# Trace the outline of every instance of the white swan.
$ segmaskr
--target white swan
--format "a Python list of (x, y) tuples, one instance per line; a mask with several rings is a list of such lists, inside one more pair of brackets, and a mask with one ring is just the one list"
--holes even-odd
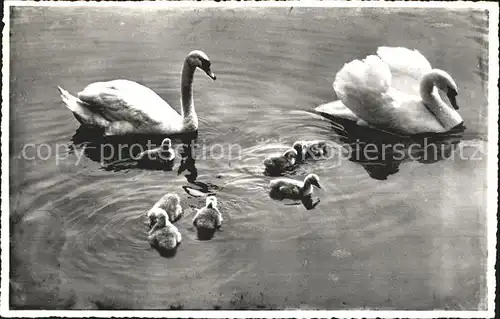
[[(446, 132), (463, 123), (463, 120), (457, 111), (456, 96), (458, 92), (457, 86), (449, 74), (443, 70), (433, 69), (428, 61), (420, 52), (400, 47), (380, 47), (377, 51), (378, 56), (371, 55), (362, 60), (355, 60), (348, 63), (338, 72), (332, 86), (340, 100), (322, 105), (316, 108), (317, 112), (358, 122), (358, 124), (372, 126), (406, 135), (410, 135), (422, 133), (441, 133)], [(446, 93), (452, 108), (441, 99), (438, 89)]]
[(58, 87), (63, 101), (80, 123), (104, 128), (104, 135), (149, 134), (173, 134), (189, 132), (195, 132), (198, 128), (198, 119), (194, 108), (192, 84), (195, 70), (199, 68), (215, 81), (216, 77), (210, 69), (211, 64), (207, 55), (201, 51), (196, 50), (189, 53), (184, 62), (181, 78), (181, 114), (177, 113), (169, 104), (149, 88), (135, 82), (121, 79), (105, 82), (97, 82), (89, 85), (75, 97), (62, 88)]

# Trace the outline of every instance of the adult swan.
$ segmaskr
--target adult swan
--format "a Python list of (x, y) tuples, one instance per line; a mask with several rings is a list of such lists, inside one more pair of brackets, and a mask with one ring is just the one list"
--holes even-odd
[(212, 80), (216, 79), (210, 68), (210, 61), (207, 55), (201, 51), (191, 51), (185, 60), (182, 71), (181, 88), (181, 114), (177, 113), (169, 104), (149, 88), (129, 80), (116, 80), (105, 82), (98, 82), (90, 84), (79, 93), (77, 98), (58, 86), (63, 101), (81, 124), (96, 126), (104, 129), (104, 134), (108, 136), (115, 135), (138, 134), (173, 134), (191, 132), (198, 130), (198, 119), (194, 107), (192, 85), (195, 70), (200, 67)]
[[(447, 132), (463, 123), (462, 119), (457, 110), (456, 96), (458, 92), (457, 86), (449, 74), (443, 70), (433, 69), (428, 61), (419, 51), (402, 48), (380, 47), (377, 51), (377, 56), (371, 55), (362, 60), (354, 60), (344, 65), (342, 69), (338, 72), (332, 86), (340, 100), (322, 105), (316, 108), (316, 112), (355, 121), (360, 125), (366, 125), (375, 127), (405, 135), (412, 135), (422, 133), (442, 133)], [(443, 91), (448, 97), (451, 107), (441, 99), (438, 90)]]

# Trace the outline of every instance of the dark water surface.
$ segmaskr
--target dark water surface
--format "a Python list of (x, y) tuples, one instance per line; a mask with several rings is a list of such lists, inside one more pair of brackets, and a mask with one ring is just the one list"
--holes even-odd
[[(205, 9), (31, 8), (13, 9), (11, 20), (10, 131), (11, 235), (11, 306), (16, 308), (197, 309), (229, 308), (268, 309), (300, 308), (307, 309), (485, 309), (486, 291), (486, 217), (487, 47), (487, 20), (483, 12), (408, 9), (404, 10), (320, 8)], [(311, 171), (319, 176), (324, 188), (314, 193), (322, 202), (314, 209), (270, 199), (265, 188), (271, 178), (263, 175), (262, 159), (283, 150), (297, 139), (322, 139), (343, 143), (331, 122), (311, 113), (315, 106), (335, 99), (331, 81), (345, 62), (374, 53), (379, 45), (418, 48), (434, 66), (449, 71), (459, 86), (458, 103), (467, 128), (455, 150), (469, 154), (479, 149), (482, 160), (455, 158), (423, 163), (418, 161), (366, 163), (332, 160), (308, 162), (290, 175), (300, 180)], [(70, 152), (64, 148), (71, 145), (79, 124), (61, 102), (56, 87), (60, 85), (74, 94), (93, 81), (126, 78), (149, 86), (178, 110), (181, 64), (187, 52), (200, 48), (208, 54), (218, 79), (214, 83), (201, 72), (195, 75), (195, 103), (200, 123), (195, 165), (198, 176), (186, 177), (187, 170), (178, 175), (179, 161), (170, 172), (144, 169), (107, 170), (88, 153), (76, 164), (83, 145)], [(166, 192), (177, 192), (181, 197), (187, 214), (176, 224), (184, 238), (174, 258), (164, 258), (149, 246), (142, 214)], [(211, 241), (198, 241), (191, 226), (194, 208), (203, 205), (205, 199), (189, 196), (182, 187), (204, 187), (218, 196), (225, 223)], [(210, 156), (210, 146), (239, 144), (242, 158)], [(31, 147), (26, 154), (34, 159), (22, 158), (23, 147), (30, 143), (42, 150), (38, 157)]]

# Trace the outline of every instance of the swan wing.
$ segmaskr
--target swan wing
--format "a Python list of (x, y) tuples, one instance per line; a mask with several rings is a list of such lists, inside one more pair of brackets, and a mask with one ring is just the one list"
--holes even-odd
[(339, 100), (331, 102), (327, 103), (318, 106), (315, 110), (316, 112), (333, 116), (356, 122), (360, 118), (357, 116)]
[(420, 96), (420, 84), (422, 77), (432, 70), (431, 63), (417, 50), (412, 50), (402, 47), (378, 47), (377, 54), (380, 58), (388, 67), (392, 75), (392, 87), (400, 91), (410, 94)]
[(87, 104), (89, 109), (100, 114), (109, 121), (124, 121), (129, 122), (138, 126), (161, 124), (161, 120), (173, 121), (181, 116), (166, 102), (152, 90), (142, 85), (132, 81), (126, 80), (114, 80), (112, 81), (92, 83), (86, 87), (78, 94), (78, 98)]
[(344, 65), (342, 69), (337, 73), (333, 86), (334, 89), (341, 102), (353, 112), (357, 117), (370, 124), (384, 126), (388, 123), (396, 121), (394, 112), (400, 105), (394, 96), (395, 91), (391, 89), (391, 73), (388, 67), (378, 56), (372, 55), (363, 60), (354, 60)]

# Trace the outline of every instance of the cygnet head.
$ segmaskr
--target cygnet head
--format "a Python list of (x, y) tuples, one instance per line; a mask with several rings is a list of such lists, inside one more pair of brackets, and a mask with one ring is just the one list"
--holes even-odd
[(284, 157), (289, 160), (295, 159), (297, 157), (298, 153), (294, 148), (288, 150), (283, 153), (283, 157)]
[(321, 188), (321, 186), (319, 182), (319, 177), (315, 174), (308, 174), (304, 180), (304, 185), (313, 185), (319, 188)]
[(170, 139), (169, 138), (165, 138), (162, 142), (161, 144), (161, 148), (165, 150), (166, 150), (170, 149), (172, 144)]
[(199, 68), (205, 72), (212, 80), (216, 80), (216, 76), (215, 75), (211, 70), (210, 68), (211, 64), (210, 60), (207, 55), (203, 52), (199, 50), (195, 50), (191, 52), (190, 52), (186, 59), (186, 60), (191, 66)]
[(217, 208), (217, 198), (214, 196), (208, 196), (206, 199), (206, 207), (209, 208)]

